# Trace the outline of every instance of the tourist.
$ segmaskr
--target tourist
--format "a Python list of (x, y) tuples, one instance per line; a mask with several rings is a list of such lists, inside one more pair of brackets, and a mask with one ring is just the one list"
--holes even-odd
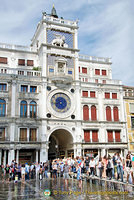
[(112, 178), (112, 171), (114, 167), (113, 164), (113, 160), (110, 155), (108, 157), (107, 166), (106, 166), (109, 180), (113, 179)]
[(104, 178), (106, 178), (106, 172), (107, 160), (106, 155), (105, 155), (102, 160), (102, 161), (104, 165), (102, 176)]
[(123, 164), (122, 159), (119, 153), (117, 153), (117, 179), (118, 181), (120, 176), (121, 176), (121, 180), (123, 183)]
[(64, 175), (63, 173), (64, 181), (68, 182), (67, 183), (68, 186), (69, 172), (70, 174), (70, 167), (67, 162), (66, 160), (64, 167)]
[(81, 189), (82, 183), (81, 170), (80, 164), (77, 164), (77, 169), (76, 167), (77, 173), (77, 179), (79, 182), (79, 186)]
[(90, 171), (91, 176), (94, 176), (95, 174), (95, 161), (93, 157), (92, 158), (89, 163)]
[(57, 176), (57, 161), (55, 160), (52, 164), (53, 174), (53, 178), (55, 178), (56, 180)]
[(44, 164), (44, 174), (45, 178), (48, 178), (48, 174), (47, 176), (48, 170), (48, 165), (46, 161)]
[(40, 165), (39, 174), (39, 180), (42, 180), (43, 178), (43, 174), (42, 165)]
[(23, 164), (21, 168), (21, 175), (22, 181), (25, 181), (25, 165)]
[(85, 160), (85, 164), (87, 175), (89, 171), (88, 172), (89, 164), (90, 160), (88, 156), (87, 156)]
[(20, 163), (19, 163), (17, 168), (18, 180), (22, 179), (21, 178), (21, 167)]
[(98, 163), (99, 175), (100, 178), (102, 178), (102, 172), (104, 168), (104, 163), (102, 162), (102, 158), (100, 156)]
[(5, 180), (9, 182), (9, 176), (10, 168), (8, 164), (7, 164), (5, 168)]
[(30, 168), (27, 162), (25, 165), (25, 180), (29, 180), (29, 176)]
[(132, 176), (132, 180), (133, 178), (132, 167), (131, 155), (129, 154), (127, 154), (125, 163), (125, 167), (127, 174), (127, 184), (129, 181), (129, 176)]

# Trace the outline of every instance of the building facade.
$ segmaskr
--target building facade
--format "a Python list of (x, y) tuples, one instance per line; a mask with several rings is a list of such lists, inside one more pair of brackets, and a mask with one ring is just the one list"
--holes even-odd
[(57, 16), (54, 6), (50, 15), (43, 13), (41, 21), (38, 24), (30, 47), (5, 44), (0, 44), (0, 137), (0, 163), (9, 163), (14, 159), (18, 162), (42, 162), (48, 159), (52, 159), (56, 157), (73, 156), (100, 155), (111, 154), (118, 151), (123, 155), (126, 154), (127, 146), (126, 125), (123, 101), (123, 89), (122, 82), (117, 80), (112, 79), (111, 59), (107, 58), (103, 58), (81, 55), (79, 54), (78, 43), (78, 22), (66, 20)]
[(127, 126), (127, 130), (128, 146), (128, 150), (134, 153), (134, 87), (126, 86), (124, 86), (124, 93), (125, 91), (124, 100), (125, 107)]

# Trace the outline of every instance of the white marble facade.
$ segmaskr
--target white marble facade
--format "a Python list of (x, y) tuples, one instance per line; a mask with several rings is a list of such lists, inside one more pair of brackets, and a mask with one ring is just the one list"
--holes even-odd
[[(4, 99), (6, 103), (5, 116), (0, 117), (0, 130), (5, 131), (4, 139), (0, 139), (0, 163), (10, 163), (14, 159), (21, 162), (28, 160), (29, 163), (31, 161), (42, 162), (50, 158), (62, 156), (85, 156), (90, 153), (94, 154), (97, 150), (97, 154), (103, 156), (107, 154), (119, 151), (124, 155), (127, 149), (126, 126), (124, 109), (123, 104), (123, 93), (122, 82), (117, 80), (112, 79), (111, 59), (107, 58), (103, 58), (81, 55), (79, 54), (78, 43), (78, 25), (77, 21), (71, 21), (65, 20), (48, 15), (44, 13), (41, 20), (38, 24), (30, 47), (19, 46), (6, 44), (0, 44), (0, 58), (7, 58), (7, 62), (0, 63), (0, 84), (6, 84), (6, 90), (0, 90), (0, 99)], [(27, 116), (20, 117), (21, 109), (21, 101), (27, 102)], [(89, 109), (89, 120), (83, 120), (83, 105), (87, 105)], [(92, 121), (91, 116), (91, 106), (95, 104), (97, 120)], [(111, 109), (111, 121), (106, 121), (106, 108), (108, 105)], [(113, 111), (114, 107), (118, 107), (119, 117), (118, 121), (114, 121)], [(36, 117), (31, 117), (32, 113), (31, 101), (36, 102)], [(90, 130), (90, 142), (86, 142), (84, 138), (84, 130)], [(107, 129), (113, 131), (113, 141), (108, 143)], [(98, 136), (98, 141), (94, 142), (92, 136), (94, 130), (97, 130)], [(115, 141), (115, 132), (120, 131), (120, 142)], [(36, 131), (36, 140), (31, 139), (31, 134)], [(90, 91), (95, 92), (95, 98), (90, 97)], [(89, 96), (83, 97), (83, 91), (87, 91)], [(23, 64), (18, 64), (18, 59), (23, 59)], [(110, 98), (105, 98), (105, 93), (110, 93)], [(117, 93), (117, 99), (112, 98), (113, 93)], [(99, 70), (100, 76), (95, 73), (97, 68)], [(21, 133), (22, 129), (26, 133), (26, 137)], [(27, 64), (32, 60), (33, 64)], [(36, 89), (32, 93), (32, 88)], [(103, 76), (103, 71), (106, 72)], [(29, 162), (30, 156), (32, 158)], [(19, 138), (23, 136), (24, 138)]]

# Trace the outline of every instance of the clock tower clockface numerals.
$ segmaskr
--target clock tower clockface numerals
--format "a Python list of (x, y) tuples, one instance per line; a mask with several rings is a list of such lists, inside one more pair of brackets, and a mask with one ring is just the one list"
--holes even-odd
[(71, 106), (71, 101), (70, 99), (66, 94), (62, 93), (57, 93), (53, 95), (51, 99), (51, 105), (52, 107), (55, 111), (63, 113), (69, 110)]

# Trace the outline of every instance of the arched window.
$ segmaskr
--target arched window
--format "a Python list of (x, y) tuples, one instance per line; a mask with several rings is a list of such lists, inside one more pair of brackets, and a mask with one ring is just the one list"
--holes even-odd
[(113, 110), (114, 121), (119, 121), (119, 120), (118, 107), (114, 107)]
[(87, 105), (84, 105), (83, 108), (83, 120), (89, 120), (89, 109)]
[(112, 121), (111, 114), (111, 109), (108, 105), (106, 108), (106, 120), (108, 121)]
[(30, 117), (32, 118), (36, 118), (37, 114), (37, 103), (35, 101), (31, 101), (30, 104)]
[(21, 100), (20, 109), (20, 116), (23, 117), (27, 117), (27, 102), (23, 100), (22, 102)]
[(0, 99), (0, 117), (1, 117), (5, 116), (6, 110), (6, 102), (7, 101)]
[(91, 120), (97, 120), (96, 110), (96, 106), (92, 105), (94, 106), (91, 106)]

